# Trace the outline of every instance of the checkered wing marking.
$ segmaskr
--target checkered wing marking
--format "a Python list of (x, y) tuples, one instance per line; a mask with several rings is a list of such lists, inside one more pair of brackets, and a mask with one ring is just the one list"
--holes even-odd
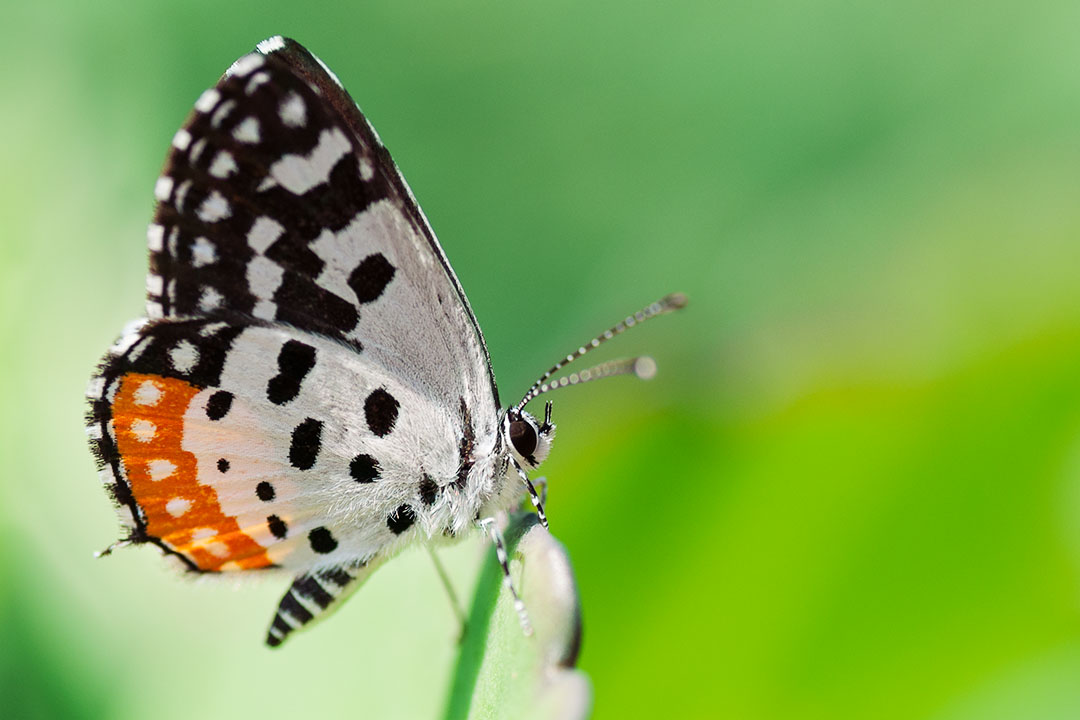
[(467, 516), (456, 505), (464, 501), (452, 487), (461, 466), (453, 417), (434, 412), (428, 397), (407, 386), (359, 353), (323, 336), (256, 320), (225, 322), (212, 319), (161, 320), (137, 328), (118, 343), (90, 387), (90, 433), (104, 466), (103, 477), (118, 502), (132, 541), (153, 543), (191, 570), (211, 572), (277, 567), (308, 573), (331, 567), (361, 567), (387, 556), (414, 539), (418, 532), (435, 533)]
[(323, 334), (369, 351), (373, 360), (453, 412), (463, 396), (477, 419), (479, 435), (495, 433), (497, 398), (486, 347), (468, 302), (432, 231), (384, 146), (348, 94), (317, 58), (293, 41), (276, 38), (261, 44), (259, 51), (238, 60), (215, 87), (203, 94), (176, 138), (155, 191), (159, 205), (149, 232), (151, 267), (148, 282), (148, 317), (181, 317), (235, 313)]

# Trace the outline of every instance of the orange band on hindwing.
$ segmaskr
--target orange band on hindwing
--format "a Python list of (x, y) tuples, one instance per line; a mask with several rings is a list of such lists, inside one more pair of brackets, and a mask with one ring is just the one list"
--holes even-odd
[(122, 377), (112, 408), (113, 430), (132, 494), (145, 519), (147, 534), (162, 541), (189, 559), (202, 570), (217, 571), (226, 563), (234, 563), (238, 569), (252, 569), (271, 565), (265, 549), (240, 529), (236, 519), (223, 513), (214, 487), (198, 483), (198, 464), (195, 455), (183, 449), (184, 417), (192, 400), (200, 389), (182, 380), (155, 375), (129, 373)]

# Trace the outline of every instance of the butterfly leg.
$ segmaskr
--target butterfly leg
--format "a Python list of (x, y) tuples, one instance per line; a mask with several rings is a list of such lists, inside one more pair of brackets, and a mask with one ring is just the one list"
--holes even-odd
[[(546, 507), (547, 501), (547, 481), (546, 476), (542, 476), (533, 483), (538, 493), (542, 506)], [(520, 509), (524, 511), (528, 509), (523, 501)]]
[(520, 598), (513, 583), (508, 562), (508, 555), (504, 538), (495, 518), (489, 517), (478, 521), (480, 528), (488, 532), (495, 547), (497, 558), (502, 568), (504, 576), (503, 580), (504, 584), (509, 591), (513, 599), (515, 609), (518, 614), (522, 629), (526, 636), (531, 636), (533, 632), (524, 603)]
[(533, 505), (536, 510), (541, 525), (546, 529), (549, 527), (546, 515), (543, 506), (543, 501), (533, 484), (528, 477), (527, 473), (515, 459), (511, 456), (510, 460), (520, 477), (528, 492)]
[(453, 611), (459, 622), (459, 643), (464, 639), (467, 625), (467, 618), (460, 604), (456, 593), (450, 581), (450, 579), (434, 548), (427, 546), (428, 552), (435, 566), (438, 575), (448, 596)]
[(538, 490), (542, 506), (546, 506), (547, 500), (547, 490), (548, 484), (546, 476), (539, 477), (534, 484)]

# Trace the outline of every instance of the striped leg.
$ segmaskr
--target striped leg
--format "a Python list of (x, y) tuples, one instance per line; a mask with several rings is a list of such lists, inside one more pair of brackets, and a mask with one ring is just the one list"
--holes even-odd
[(526, 472), (515, 459), (511, 455), (510, 460), (520, 477), (526, 487), (533, 505), (537, 513), (540, 522), (545, 529), (549, 528), (546, 514), (543, 507), (543, 501), (528, 476)]
[[(548, 484), (546, 476), (541, 476), (535, 480), (533, 484), (539, 496), (542, 506), (546, 508), (547, 502), (547, 490)], [(519, 508), (522, 511), (527, 511), (528, 509), (527, 505), (524, 500), (523, 500)]]
[(495, 547), (497, 558), (502, 568), (504, 575), (504, 584), (512, 596), (515, 609), (518, 614), (520, 623), (525, 636), (531, 636), (533, 632), (524, 603), (520, 598), (514, 586), (509, 567), (506, 546), (502, 533), (499, 529), (495, 518), (490, 517), (478, 521), (480, 528), (488, 532)]
[(282, 598), (266, 637), (266, 644), (271, 647), (277, 647), (294, 631), (304, 628), (317, 619), (321, 619), (338, 607), (345, 598), (358, 588), (374, 568), (370, 566), (354, 567), (335, 567), (297, 576), (287, 592)]

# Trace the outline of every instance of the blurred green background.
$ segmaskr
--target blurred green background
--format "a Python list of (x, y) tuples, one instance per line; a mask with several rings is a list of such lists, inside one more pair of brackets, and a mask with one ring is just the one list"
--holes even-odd
[[(620, 379), (555, 395), (559, 440), (546, 467), (553, 532), (568, 546), (580, 584), (586, 629), (580, 663), (595, 685), (595, 717), (868, 718), (1080, 718), (1080, 4), (1072, 0), (857, 3), (709, 2), (264, 2), (118, 3), (9, 3), (0, 45), (0, 384), (0, 695), (5, 717), (426, 717), (440, 712), (454, 655), (454, 619), (425, 553), (412, 551), (380, 571), (332, 620), (272, 653), (260, 644), (285, 580), (225, 585), (181, 580), (148, 548), (93, 560), (117, 530), (82, 435), (83, 389), (94, 363), (127, 320), (141, 313), (151, 191), (170, 139), (201, 91), (261, 38), (284, 32), (306, 44), (333, 68), (379, 129), (439, 234), (486, 333), (505, 401), (515, 399), (549, 363), (626, 313), (673, 289), (688, 293), (692, 306), (615, 342), (604, 357), (651, 351), (661, 368), (652, 384)], [(445, 555), (460, 592), (468, 598), (484, 544), (477, 535)]]

